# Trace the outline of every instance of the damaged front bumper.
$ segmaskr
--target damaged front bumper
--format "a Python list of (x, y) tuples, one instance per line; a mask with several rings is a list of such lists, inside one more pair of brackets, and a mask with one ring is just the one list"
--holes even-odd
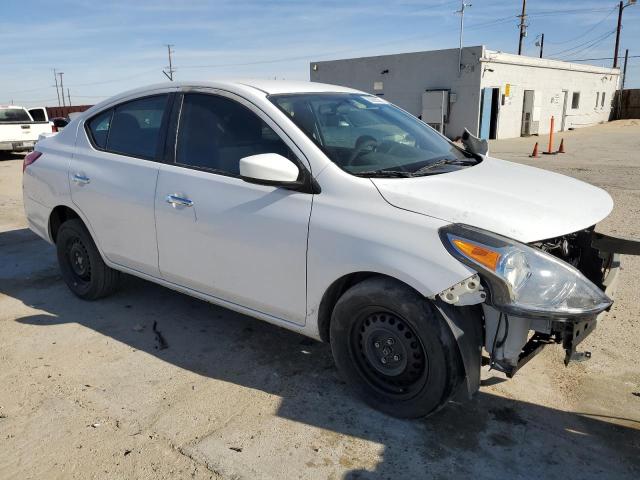
[[(564, 362), (566, 366), (572, 360), (581, 360), (586, 358), (590, 358), (590, 352), (580, 353), (576, 351), (576, 347), (594, 330), (598, 322), (607, 314), (609, 310), (605, 310), (596, 316), (587, 319), (583, 319), (570, 323), (568, 322), (564, 323), (564, 329), (562, 335), (562, 344), (566, 353)], [(620, 266), (620, 253), (611, 254), (610, 264), (607, 270), (603, 283), (605, 294), (610, 298), (614, 298)], [(640, 243), (636, 242), (639, 246)]]
[[(607, 310), (595, 315), (564, 320), (551, 320), (531, 319), (511, 316), (500, 319), (501, 314), (490, 306), (484, 306), (486, 333), (486, 341), (485, 348), (493, 355), (484, 362), (504, 373), (510, 378), (540, 352), (548, 344), (561, 344), (565, 352), (565, 366), (571, 361), (581, 361), (591, 358), (591, 352), (578, 352), (577, 348), (595, 328), (598, 322), (607, 314)], [(616, 253), (611, 256), (603, 283), (605, 287), (604, 292), (612, 299), (614, 295), (620, 266), (620, 255)], [(498, 339), (504, 339), (503, 343), (495, 342), (496, 334)]]
[[(561, 344), (565, 352), (565, 365), (572, 361), (580, 361), (590, 359), (591, 353), (587, 351), (578, 353), (577, 348), (595, 328), (597, 324), (607, 313), (608, 309), (596, 315), (559, 320), (532, 319), (519, 317), (507, 316), (487, 305), (483, 305), (485, 317), (485, 348), (490, 354), (490, 358), (485, 361), (493, 368), (503, 372), (510, 378), (521, 368), (540, 352), (547, 344)], [(597, 258), (597, 266), (601, 273), (599, 284), (609, 298), (614, 298), (620, 266), (620, 252), (611, 252), (614, 248), (626, 254), (640, 255), (640, 242), (601, 235), (590, 231), (589, 250), (596, 254), (591, 256), (592, 260), (585, 270), (593, 280), (594, 262)]]
[[(477, 391), (480, 381), (480, 364), (486, 365), (503, 372), (510, 378), (540, 352), (547, 344), (561, 344), (565, 352), (565, 364), (590, 358), (590, 352), (578, 352), (577, 348), (594, 329), (610, 308), (602, 312), (563, 318), (539, 316), (522, 317), (501, 310), (491, 302), (488, 288), (480, 274), (475, 274), (438, 294), (433, 300), (435, 305), (448, 324), (458, 344), (466, 376), (466, 390), (470, 397)], [(592, 227), (582, 231), (556, 238), (530, 244), (572, 265), (604, 292), (609, 299), (614, 298), (620, 268), (620, 254), (640, 255), (640, 242), (597, 234)], [(488, 353), (488, 357), (482, 355), (483, 350)]]

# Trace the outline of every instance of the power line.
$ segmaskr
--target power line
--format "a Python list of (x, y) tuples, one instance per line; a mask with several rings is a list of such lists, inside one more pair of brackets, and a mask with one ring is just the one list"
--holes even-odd
[(604, 12), (608, 11), (608, 8), (594, 8), (590, 9), (575, 9), (555, 10), (551, 10), (534, 12), (527, 14), (530, 16), (551, 16), (560, 14), (583, 13), (587, 13)]
[(459, 5), (459, 1), (457, 0), (446, 0), (448, 1), (444, 1), (437, 3), (431, 3), (426, 7), (422, 7), (415, 10), (408, 12), (413, 14), (428, 10), (431, 11), (435, 8), (446, 7), (450, 6)]
[(509, 16), (500, 18), (489, 21), (476, 24), (472, 24), (465, 28), (468, 30), (482, 28), (493, 26), (500, 24), (511, 22), (519, 16), (515, 15), (511, 15)]
[(114, 79), (107, 80), (94, 82), (75, 84), (69, 85), (72, 87), (77, 87), (90, 86), (101, 85), (110, 83), (114, 83), (128, 80), (132, 78), (136, 78), (153, 72), (157, 72), (156, 68), (148, 70), (142, 71), (136, 74), (130, 75), (126, 77), (121, 77)]
[[(576, 59), (566, 60), (570, 62), (589, 61), (611, 60), (614, 58), (612, 57), (600, 57), (598, 58), (592, 58)], [(629, 55), (628, 58), (640, 58), (640, 55)], [(618, 58), (624, 58), (624, 56), (618, 56)]]
[[(433, 31), (426, 35), (422, 34), (418, 35), (366, 46), (365, 48), (340, 50), (331, 52), (287, 57), (283, 57), (272, 59), (232, 63), (204, 64), (198, 64), (181, 66), (181, 70), (188, 69), (221, 68), (249, 66), (279, 63), (290, 61), (307, 60), (330, 56), (358, 52), (367, 49), (386, 46), (413, 40), (423, 39), (440, 35), (444, 30), (448, 30), (448, 27), (437, 31)], [(465, 30), (473, 30), (477, 29), (513, 21), (516, 16), (510, 15), (510, 16), (497, 19), (468, 26), (465, 25)]]
[(21, 99), (14, 99), (14, 102), (11, 103), (29, 103), (34, 104), (41, 103), (54, 102), (58, 99), (56, 98), (50, 98), (48, 99), (40, 99), (36, 100), (28, 99), (29, 100)]
[(608, 19), (615, 10), (616, 10), (617, 6), (612, 7), (608, 13), (602, 19), (596, 23), (590, 28), (579, 35), (570, 39), (566, 40), (559, 41), (553, 42), (546, 42), (554, 45), (558, 45), (572, 42), (585, 36), (589, 34)]
[(439, 35), (450, 28), (446, 27), (441, 30), (432, 31), (428, 34), (423, 34), (369, 45), (363, 48), (351, 49), (346, 49), (330, 52), (278, 58), (246, 62), (230, 63), (206, 64), (198, 64), (181, 66), (181, 70), (188, 69), (217, 68), (237, 67), (281, 63), (289, 61), (307, 60), (311, 60), (319, 58), (357, 52), (368, 49), (387, 46), (413, 40), (435, 37)]
[(563, 54), (566, 52), (570, 52), (578, 49), (587, 44), (591, 43), (591, 42), (600, 40), (616, 32), (614, 29), (609, 31), (602, 34), (571, 47), (558, 51), (551, 53), (550, 56), (557, 56)]
[(586, 46), (577, 50), (576, 50), (569, 54), (565, 54), (560, 57), (562, 58), (566, 58), (569, 56), (576, 55), (580, 53), (583, 53), (602, 43), (604, 41), (611, 36), (615, 34), (615, 31), (611, 31), (605, 35), (601, 38), (595, 40)]

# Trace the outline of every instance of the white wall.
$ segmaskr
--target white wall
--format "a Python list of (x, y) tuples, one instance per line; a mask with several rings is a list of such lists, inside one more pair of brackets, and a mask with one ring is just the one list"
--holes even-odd
[[(582, 127), (608, 121), (619, 76), (618, 70), (507, 54), (485, 51), (485, 57), (482, 62), (481, 88), (498, 87), (505, 93), (506, 84), (510, 84), (510, 97), (505, 97), (505, 104), (499, 107), (497, 138), (520, 137), (521, 130), (524, 90), (535, 90), (535, 108), (533, 120), (539, 120), (539, 134), (549, 133), (551, 115), (555, 117), (554, 131), (561, 131), (564, 96), (563, 90), (568, 91), (565, 130)], [(572, 92), (580, 92), (579, 108), (572, 109)], [(601, 107), (601, 100), (603, 91), (605, 95), (605, 104)], [(596, 107), (596, 95), (600, 99)]]
[[(450, 120), (446, 127), (445, 134), (451, 138), (461, 135), (465, 127), (476, 133), (478, 126), (480, 70), (479, 59), (482, 55), (483, 47), (465, 47), (463, 51), (462, 62), (466, 67), (459, 77), (458, 72), (458, 49), (452, 49), (319, 62), (310, 62), (310, 81), (327, 83), (350, 87), (378, 95), (417, 116), (422, 112), (422, 93), (427, 89), (450, 89), (457, 97), (456, 102), (450, 104)], [(382, 82), (382, 89), (378, 90), (374, 88), (376, 82)], [(389, 73), (382, 74), (385, 69)]]
[[(562, 124), (563, 90), (568, 90), (568, 103), (565, 129), (594, 125), (608, 120), (619, 77), (619, 70), (495, 52), (477, 46), (463, 48), (462, 55), (463, 72), (458, 73), (458, 49), (452, 49), (317, 62), (310, 62), (310, 81), (342, 85), (379, 95), (415, 115), (420, 115), (422, 110), (422, 93), (428, 89), (448, 89), (457, 96), (457, 101), (450, 104), (450, 114), (445, 133), (450, 139), (460, 136), (465, 128), (477, 134), (479, 124), (480, 96), (482, 88), (497, 87), (504, 94), (506, 84), (510, 84), (510, 95), (499, 108), (497, 138), (519, 137), (521, 132), (524, 90), (535, 90), (537, 108), (533, 120), (539, 120), (539, 134), (548, 133), (550, 116), (555, 115), (555, 130), (560, 131)], [(573, 91), (580, 91), (579, 109), (571, 109)], [(595, 105), (597, 92), (605, 92), (605, 105)]]

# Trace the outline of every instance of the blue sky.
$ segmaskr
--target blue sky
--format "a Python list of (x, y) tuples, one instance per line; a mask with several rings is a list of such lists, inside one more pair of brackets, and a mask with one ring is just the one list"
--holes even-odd
[[(161, 71), (167, 64), (166, 43), (174, 44), (175, 79), (182, 80), (239, 77), (279, 78), (308, 80), (309, 61), (457, 47), (460, 17), (452, 13), (459, 8), (459, 1), (435, 0), (315, 0), (178, 0), (3, 0), (0, 4), (0, 58), (3, 64), (0, 79), (0, 103), (14, 102), (26, 105), (57, 105), (52, 68), (64, 72), (65, 87), (69, 87), (73, 104), (94, 103), (123, 90), (166, 80)], [(528, 36), (525, 40), (525, 54), (537, 56), (536, 35), (545, 32), (545, 56), (566, 59), (612, 57), (618, 2), (589, 0), (574, 1), (528, 0)], [(515, 53), (518, 39), (517, 18), (522, 0), (466, 0), (474, 5), (466, 10), (464, 45), (484, 44), (492, 49)], [(640, 28), (640, 4), (625, 9), (621, 49), (629, 48), (631, 55), (640, 55)], [(640, 87), (640, 58), (630, 60), (626, 86)], [(587, 62), (610, 67), (611, 59)]]

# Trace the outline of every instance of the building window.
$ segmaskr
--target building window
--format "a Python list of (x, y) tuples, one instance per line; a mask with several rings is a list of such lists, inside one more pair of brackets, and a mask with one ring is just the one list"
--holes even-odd
[(600, 92), (597, 92), (595, 106), (596, 109), (599, 105), (600, 101)]
[(601, 101), (601, 107), (604, 108), (605, 102), (605, 92), (602, 92)]
[(572, 109), (578, 109), (579, 107), (580, 96), (580, 92), (573, 92), (572, 99)]

